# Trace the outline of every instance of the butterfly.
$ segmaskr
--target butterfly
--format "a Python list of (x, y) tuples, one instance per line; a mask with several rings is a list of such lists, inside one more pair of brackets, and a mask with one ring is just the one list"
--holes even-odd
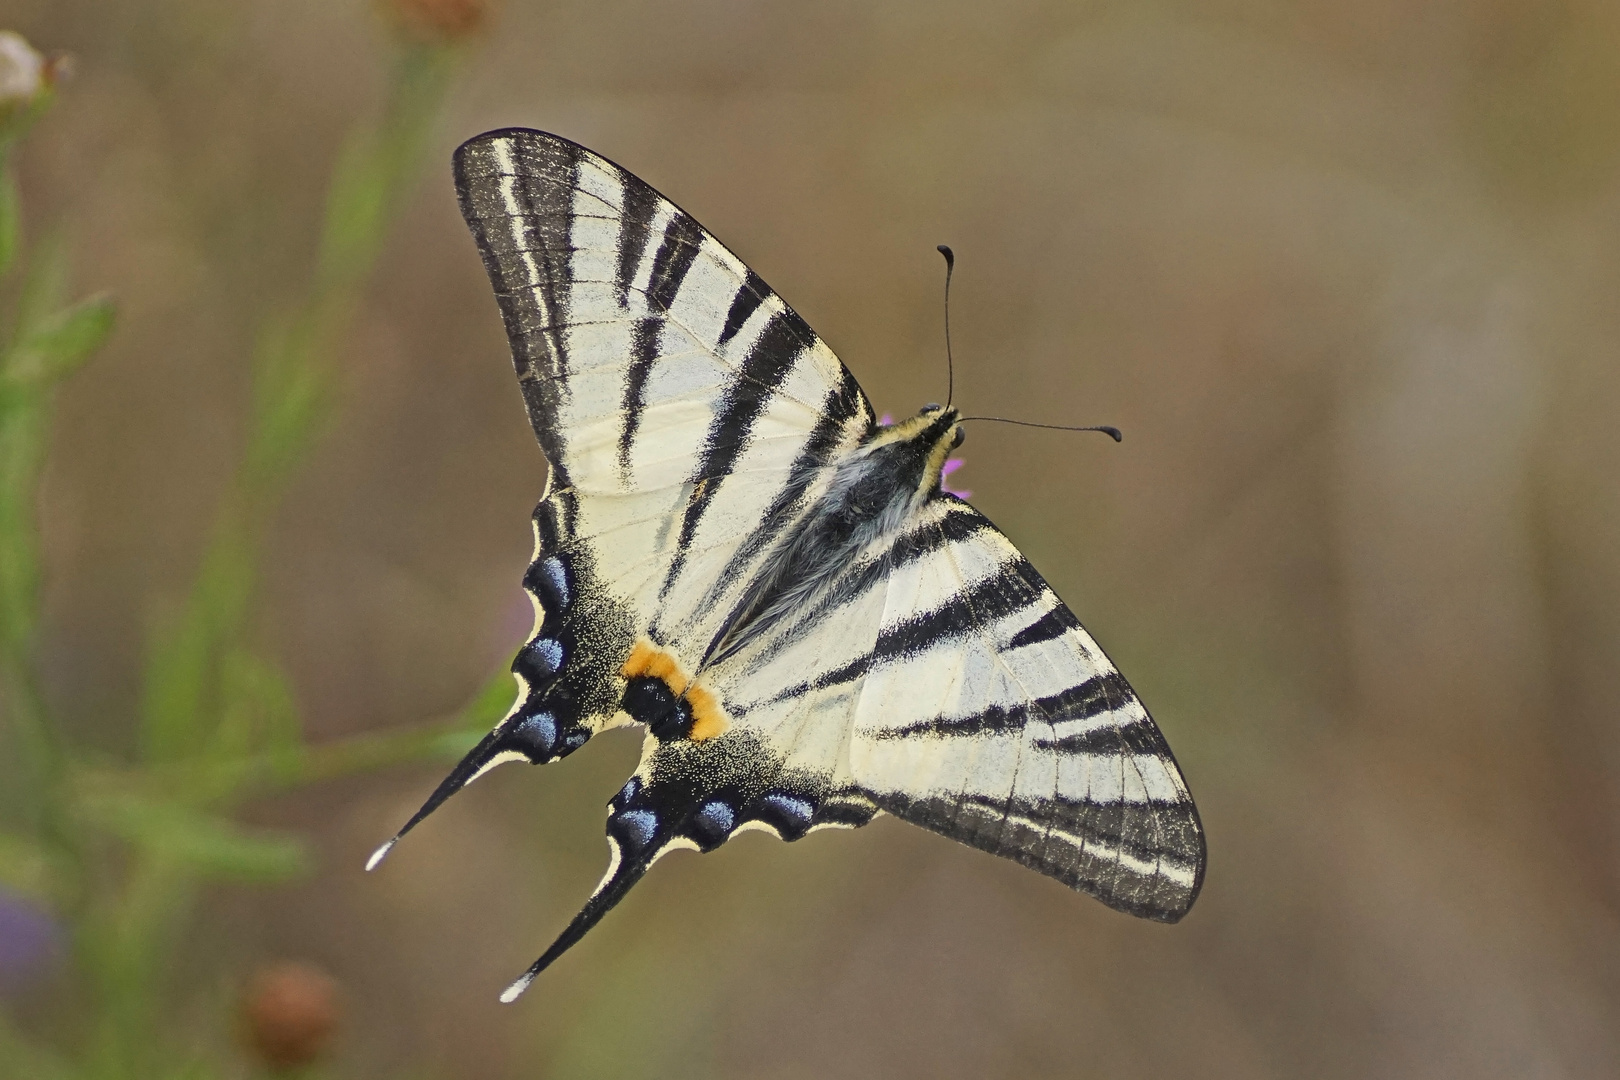
[(880, 424), (857, 381), (799, 315), (693, 218), (625, 169), (571, 141), (539, 130), (499, 129), (469, 140), (453, 155), (457, 197), (495, 291), (529, 418), (550, 469), (533, 521), (534, 555), (523, 580), (537, 618), (512, 667), (520, 692), (510, 712), (469, 752), (369, 866), (451, 795), (501, 762), (552, 763), (607, 728), (640, 723), (646, 730), (639, 766), (608, 806), (609, 869), (555, 943), (501, 996), (510, 1002), (608, 912), (661, 856), (680, 848), (709, 852), (750, 828), (792, 841), (818, 829), (859, 827), (883, 812), (1020, 863), (1136, 916), (1174, 923), (1191, 908), (1204, 878), (1205, 842), (1198, 814), (1169, 747), (1130, 686), (1034, 568), (985, 517), (941, 485), (941, 469), (963, 435), (956, 409), (935, 405), (892, 425)]

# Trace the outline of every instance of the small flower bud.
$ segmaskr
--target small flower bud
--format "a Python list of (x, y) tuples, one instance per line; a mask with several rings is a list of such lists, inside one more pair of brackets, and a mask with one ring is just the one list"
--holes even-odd
[(381, 6), (406, 35), (418, 41), (448, 43), (467, 37), (480, 28), (489, 12), (486, 0), (381, 0)]
[(50, 68), (45, 58), (31, 46), (25, 38), (13, 31), (0, 31), (0, 119), (32, 104), (50, 85)]
[(250, 1048), (273, 1070), (291, 1069), (314, 1063), (326, 1049), (337, 1026), (339, 1015), (336, 984), (326, 973), (309, 964), (281, 963), (262, 968), (253, 978), (243, 999), (244, 1036)]

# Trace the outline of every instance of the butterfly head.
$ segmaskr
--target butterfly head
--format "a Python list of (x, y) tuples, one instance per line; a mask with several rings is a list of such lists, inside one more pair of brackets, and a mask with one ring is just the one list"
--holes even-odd
[(862, 472), (887, 474), (895, 490), (910, 489), (913, 494), (909, 502), (920, 505), (939, 488), (947, 457), (965, 440), (959, 412), (953, 407), (929, 404), (914, 416), (890, 425), (878, 427), (865, 445), (866, 464)]
[(958, 424), (959, 416), (959, 411), (936, 403), (931, 403), (924, 406), (919, 415), (937, 419), (944, 414), (949, 413), (949, 423), (954, 425), (949, 450), (954, 450), (960, 447), (965, 440), (965, 429)]

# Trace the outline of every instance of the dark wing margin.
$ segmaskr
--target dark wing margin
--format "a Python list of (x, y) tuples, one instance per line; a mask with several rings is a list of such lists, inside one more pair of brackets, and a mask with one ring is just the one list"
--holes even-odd
[(537, 133), (513, 129), (486, 133), (461, 145), (454, 154), (453, 169), (457, 197), (496, 295), (532, 426), (553, 471), (554, 486), (568, 487), (568, 478), (558, 426), (559, 398), (569, 376), (567, 294), (577, 172), (584, 150), (566, 139), (526, 137)]
[(1030, 563), (978, 512), (959, 502), (945, 518), (961, 520), (929, 557), (937, 564), (916, 575), (898, 571), (857, 717), (856, 779), (880, 808), (905, 820), (1024, 865), (1135, 916), (1175, 923), (1191, 908), (1202, 886), (1207, 857), (1203, 827), (1171, 750), (1131, 687)]
[[(627, 715), (656, 731), (675, 725), (678, 701), (658, 713), (660, 681), (630, 664), (635, 650), (652, 649), (669, 662), (695, 670), (734, 599), (726, 590), (746, 580), (772, 540), (814, 497), (829, 465), (875, 428), (875, 414), (855, 380), (800, 316), (690, 216), (625, 169), (581, 146), (545, 132), (514, 128), (487, 132), (458, 147), (453, 162), (457, 198), (495, 292), (531, 425), (550, 467), (546, 491), (534, 513), (535, 551), (523, 584), (535, 602), (537, 625), (513, 663), (520, 695), (512, 710), (451, 772), (396, 837), (372, 856), (370, 870), (401, 836), (461, 788), (502, 761), (553, 762)], [(740, 732), (707, 742), (699, 754), (677, 738), (663, 740), (613, 805), (608, 825), (612, 865), (586, 906), (505, 1000), (585, 933), (669, 849), (711, 850), (736, 830), (758, 827), (792, 840), (814, 828), (864, 824), (877, 810), (862, 794), (811, 772), (786, 770)]]

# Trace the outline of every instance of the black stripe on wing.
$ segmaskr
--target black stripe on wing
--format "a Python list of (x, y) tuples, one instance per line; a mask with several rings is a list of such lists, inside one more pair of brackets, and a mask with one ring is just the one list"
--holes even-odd
[[(750, 662), (765, 665), (790, 646), (823, 629), (839, 610), (874, 588), (881, 588), (894, 570), (939, 553), (948, 544), (965, 540), (980, 530), (992, 526), (980, 515), (952, 498), (952, 505), (941, 519), (896, 535), (886, 552), (859, 563), (836, 581), (823, 596), (796, 614), (792, 623), (782, 627)], [(786, 687), (769, 698), (756, 702), (730, 704), (733, 709), (743, 713), (814, 691), (851, 682), (867, 673), (873, 665), (891, 653), (881, 644), (855, 660)]]
[(617, 244), (617, 268), (614, 284), (619, 306), (627, 311), (629, 307), (629, 290), (645, 253), (645, 249), (651, 237), (651, 224), (661, 199), (656, 192), (621, 171), (622, 197)]
[[(1135, 699), (1134, 693), (1119, 672), (1111, 671), (1100, 674), (1057, 693), (1012, 704), (992, 706), (978, 713), (957, 717), (942, 717), (873, 732), (873, 738), (896, 739), (923, 736), (967, 737), (1023, 731), (1031, 719), (1053, 724), (1087, 719), (1119, 708)], [(1069, 740), (1037, 740), (1032, 744), (1039, 748), (1068, 751)], [(1151, 725), (1133, 724), (1132, 727), (1146, 727), (1151, 731)], [(1161, 737), (1155, 745), (1164, 746)], [(1107, 731), (1113, 732), (1121, 729), (1110, 727)]]
[[(651, 268), (646, 294), (649, 305), (656, 310), (667, 311), (671, 308), (685, 278), (693, 264), (703, 242), (703, 231), (693, 219), (682, 211), (676, 210), (666, 228)], [(646, 187), (632, 177), (627, 177), (626, 189)], [(628, 279), (623, 283), (627, 288), (630, 283)]]
[[(676, 210), (667, 225), (653, 261), (645, 294), (648, 306), (658, 314), (638, 320), (632, 332), (631, 357), (626, 373), (622, 407), (623, 417), (619, 443), (619, 462), (624, 484), (629, 487), (633, 446), (646, 405), (645, 388), (661, 349), (664, 314), (669, 311), (703, 243), (703, 231), (686, 213)], [(619, 260), (615, 285), (621, 307), (628, 307), (629, 290), (637, 275), (660, 197), (631, 175), (622, 175), (627, 206), (619, 237)]]
[(918, 796), (902, 792), (877, 795), (875, 800), (881, 809), (907, 821), (1016, 862), (1095, 897), (1116, 910), (1161, 922), (1178, 922), (1193, 905), (1202, 886), (1205, 863), (1204, 834), (1192, 801), (1146, 807), (1129, 803), (1094, 803), (1060, 797), (1040, 799), (1016, 798), (1011, 801), (974, 794), (956, 797)]
[(772, 292), (766, 283), (750, 268), (746, 273), (744, 281), (738, 288), (729, 307), (718, 342), (721, 347), (727, 345)]
[(565, 140), (534, 137), (536, 133), (513, 129), (487, 133), (462, 145), (454, 155), (453, 168), (459, 204), (479, 250), (501, 312), (532, 427), (552, 469), (556, 487), (569, 484), (561, 434), (554, 423), (562, 402), (569, 363), (565, 332), (574, 196), (583, 149)]
[(772, 316), (752, 346), (724, 396), (724, 400), (705, 437), (700, 458), (689, 479), (695, 484), (706, 479), (685, 508), (675, 552), (659, 593), (660, 601), (666, 596), (683, 569), (688, 550), (700, 524), (749, 441), (754, 424), (815, 337), (803, 320), (788, 308)]
[(633, 446), (646, 405), (645, 389), (660, 350), (664, 320), (655, 316), (638, 320), (632, 330), (630, 363), (626, 371), (624, 392), (621, 406), (622, 424), (618, 447), (618, 460), (622, 481), (627, 488), (630, 484)]

